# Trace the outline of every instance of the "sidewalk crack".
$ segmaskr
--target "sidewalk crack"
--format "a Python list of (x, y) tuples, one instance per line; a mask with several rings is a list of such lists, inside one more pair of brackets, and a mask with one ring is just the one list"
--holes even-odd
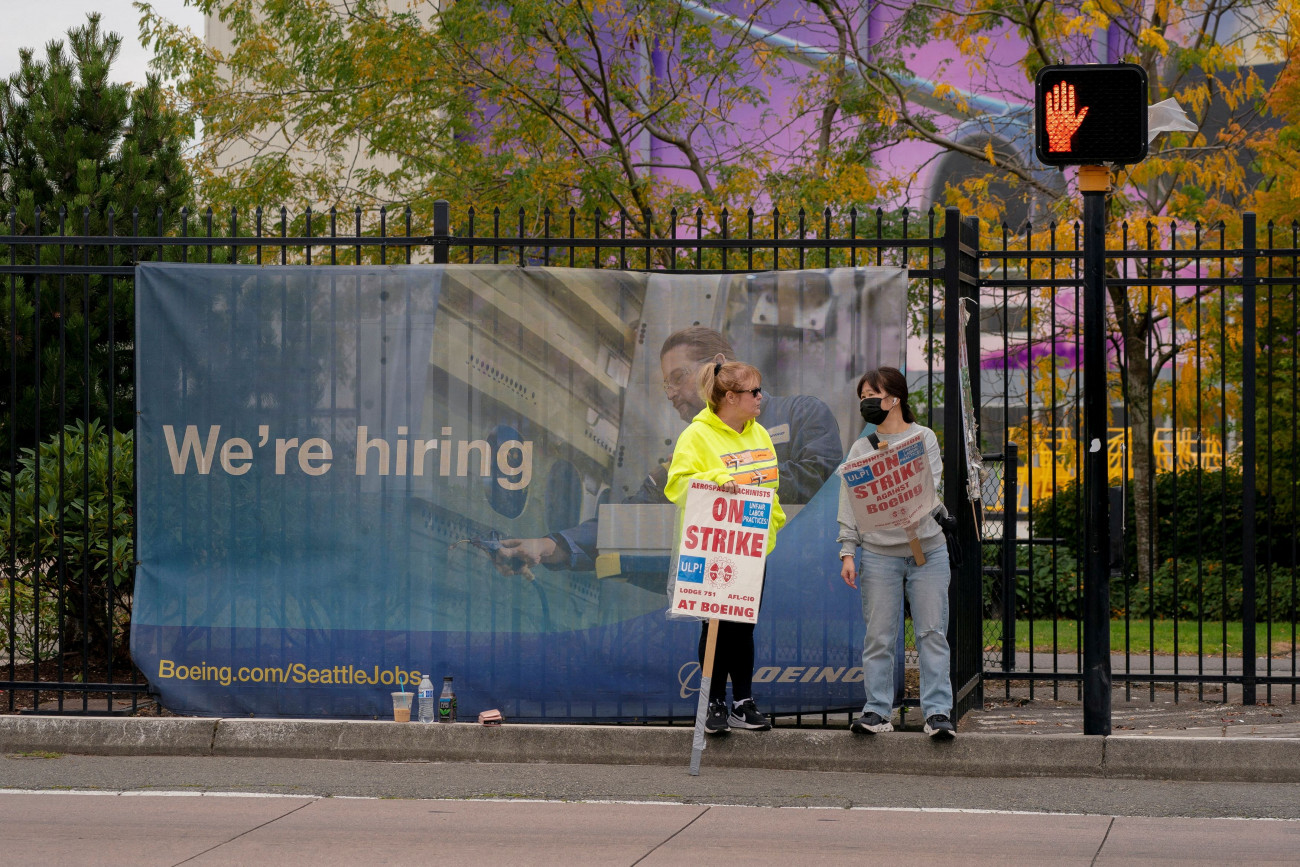
[(1095, 865), (1108, 838), (1109, 834), (1115, 823), (1115, 817), (1112, 816), (1108, 825), (1106, 831), (1100, 844), (1090, 863), (1090, 866)]
[(272, 818), (223, 841), (215, 844), (176, 863), (173, 867), (179, 867), (179, 865), (187, 863), (240, 838), (289, 816), (314, 803), (318, 799), (312, 799), (301, 805), (278, 816)]
[(690, 827), (712, 808), (707, 806), (702, 811), (675, 832), (645, 853), (645, 854), (632, 863), (631, 867), (635, 867), (663, 846)]

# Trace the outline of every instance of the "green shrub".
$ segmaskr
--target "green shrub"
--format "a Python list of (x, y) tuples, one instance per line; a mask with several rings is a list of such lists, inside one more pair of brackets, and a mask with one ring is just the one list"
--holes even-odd
[[(1156, 564), (1151, 584), (1140, 582), (1134, 571), (1111, 580), (1110, 605), (1114, 616), (1220, 620), (1240, 620), (1244, 601), (1242, 565), (1185, 557), (1167, 559)], [(1035, 546), (1031, 565), (1028, 545), (1017, 545), (1016, 616), (1022, 619), (1078, 619), (1082, 617), (1082, 565), (1075, 552), (1062, 546)], [(1300, 604), (1300, 569), (1265, 563), (1256, 570), (1256, 621), (1295, 622)], [(984, 575), (985, 617), (1001, 619), (1001, 571), (989, 570)], [(985, 553), (986, 566), (1001, 565), (991, 547)]]
[[(1243, 599), (1243, 543), (1245, 536), (1242, 477), (1237, 470), (1185, 472), (1158, 475), (1154, 481), (1156, 546), (1151, 584), (1139, 583), (1132, 484), (1125, 488), (1124, 579), (1112, 581), (1110, 601), (1116, 616), (1172, 618), (1240, 619)], [(1031, 575), (1017, 577), (1017, 617), (1074, 618), (1081, 616), (1082, 565), (1078, 560), (1083, 545), (1081, 485), (1071, 485), (1033, 508), (1033, 537), (1062, 540), (1056, 546), (1035, 545)], [(1296, 605), (1292, 597), (1292, 574), (1297, 564), (1296, 526), (1289, 510), (1289, 495), (1270, 498), (1261, 493), (1256, 500), (1255, 536), (1257, 617), (1261, 620), (1294, 621)], [(1019, 568), (1030, 568), (1028, 546), (1021, 545), (1016, 552)]]
[[(1081, 569), (1074, 552), (1062, 546), (1034, 546), (1031, 563), (1030, 545), (1017, 544), (1017, 573), (1015, 587), (1017, 617), (1055, 617), (1067, 618), (1081, 616)], [(983, 576), (985, 617), (1001, 618), (1002, 580), (1001, 571), (1002, 553), (999, 546), (983, 545)]]
[[(1156, 475), (1154, 484), (1156, 548), (1153, 559), (1156, 564), (1174, 558), (1192, 558), (1233, 563), (1242, 563), (1244, 535), (1243, 486), (1240, 472), (1232, 469), (1221, 471), (1190, 470)], [(1296, 559), (1295, 522), (1289, 511), (1289, 494), (1270, 497), (1257, 493), (1255, 523), (1256, 563), (1290, 566)], [(1035, 505), (1032, 515), (1033, 536), (1044, 538), (1058, 538), (1074, 550), (1081, 550), (1083, 534), (1082, 485), (1076, 484), (1060, 490), (1056, 496)], [(1124, 551), (1126, 571), (1137, 571), (1133, 484), (1125, 486), (1125, 509)]]
[[(22, 633), (13, 652), (29, 659), (39, 638), (42, 659), (59, 650), (78, 651), (84, 639), (95, 652), (126, 651), (133, 575), (133, 439), (130, 433), (107, 432), (97, 420), (87, 425), (79, 421), (40, 445), (39, 452), (23, 449), (16, 473), (0, 473), (0, 611), (6, 631), (11, 607), (16, 626)], [(56, 646), (61, 618), (63, 647)], [(39, 604), (39, 623), (33, 619)]]
[(1022, 577), (1017, 586), (1017, 616), (1028, 616), (1031, 610), (1037, 614), (1063, 618), (1077, 618), (1082, 616), (1082, 565), (1077, 561), (1074, 551), (1064, 547), (1035, 546), (1031, 560), (1028, 546), (1017, 552), (1020, 568), (1030, 568), (1030, 580), (1027, 584)]
[[(0, 664), (6, 663), (11, 652), (19, 663), (35, 659), (38, 648), (43, 659), (53, 650), (57, 650), (58, 622), (57, 593), (41, 592), (41, 607), (37, 608), (37, 595), (29, 580), (9, 580), (7, 560), (0, 584)], [(14, 640), (11, 647), (9, 640), (9, 625), (12, 614), (14, 629)]]
[[(1111, 604), (1118, 617), (1126, 612), (1133, 617), (1153, 616), (1164, 618), (1221, 620), (1238, 620), (1242, 617), (1243, 593), (1243, 570), (1239, 564), (1171, 558), (1158, 564), (1150, 586), (1133, 583), (1126, 597), (1122, 588), (1111, 588)], [(1256, 620), (1292, 621), (1295, 616), (1291, 569), (1273, 568), (1271, 583), (1268, 568), (1259, 568), (1256, 574)]]

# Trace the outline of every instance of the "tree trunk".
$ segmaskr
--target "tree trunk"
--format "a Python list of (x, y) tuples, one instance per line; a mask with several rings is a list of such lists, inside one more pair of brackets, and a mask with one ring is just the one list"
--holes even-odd
[(1155, 467), (1153, 457), (1153, 437), (1151, 413), (1152, 382), (1151, 361), (1144, 353), (1139, 359), (1130, 354), (1127, 366), (1129, 423), (1132, 431), (1132, 451), (1128, 458), (1133, 471), (1134, 499), (1134, 513), (1132, 517), (1135, 529), (1139, 586), (1147, 587), (1152, 576), (1152, 563), (1156, 542), (1154, 503)]
[(1109, 289), (1124, 352), (1120, 370), (1131, 440), (1131, 450), (1128, 456), (1134, 494), (1134, 513), (1131, 517), (1135, 528), (1138, 583), (1140, 587), (1149, 586), (1153, 570), (1153, 553), (1156, 540), (1154, 505), (1155, 467), (1153, 457), (1153, 433), (1151, 412), (1153, 385), (1153, 361), (1147, 337), (1151, 324), (1151, 310), (1135, 313), (1130, 303), (1126, 288), (1113, 286)]

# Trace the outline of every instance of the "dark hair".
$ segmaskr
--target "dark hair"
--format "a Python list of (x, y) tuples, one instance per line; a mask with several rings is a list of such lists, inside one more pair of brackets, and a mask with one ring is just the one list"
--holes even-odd
[(762, 376), (758, 369), (744, 362), (728, 361), (719, 367), (716, 363), (702, 365), (697, 375), (697, 383), (700, 397), (715, 414), (722, 399), (729, 392), (737, 392), (747, 390), (746, 383), (757, 381), (761, 387)]
[(711, 328), (696, 325), (672, 333), (665, 341), (661, 349), (661, 358), (670, 351), (680, 346), (686, 346), (692, 348), (695, 359), (702, 361), (720, 354), (728, 361), (735, 361), (736, 357), (732, 346), (722, 334)]
[(862, 388), (864, 384), (870, 385), (872, 389), (885, 395), (899, 398), (903, 420), (909, 424), (915, 422), (915, 416), (908, 403), (909, 394), (906, 379), (903, 373), (896, 368), (883, 366), (864, 373), (856, 385), (855, 395), (860, 397)]

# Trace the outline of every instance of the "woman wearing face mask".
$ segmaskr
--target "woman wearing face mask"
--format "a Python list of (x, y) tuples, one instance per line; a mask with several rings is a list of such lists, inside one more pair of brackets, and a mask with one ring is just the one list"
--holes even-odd
[[(912, 552), (908, 532), (902, 529), (858, 531), (846, 486), (841, 487), (838, 515), (842, 580), (850, 587), (858, 588), (857, 553), (862, 548), (861, 595), (866, 631), (862, 660), (866, 700), (862, 715), (850, 726), (855, 733), (872, 734), (893, 731), (889, 719), (894, 693), (894, 671), (900, 611), (905, 593), (910, 606), (920, 662), (921, 702), (927, 736), (944, 739), (952, 738), (956, 732), (951, 721), (953, 699), (950, 678), (950, 653), (946, 637), (948, 618), (949, 559), (944, 534), (933, 516), (928, 514), (914, 530), (926, 562), (919, 566)], [(921, 434), (937, 491), (940, 487), (942, 462), (935, 432), (918, 424), (907, 402), (907, 384), (904, 375), (896, 368), (882, 367), (863, 374), (857, 388), (863, 420), (876, 426), (876, 437), (889, 443)], [(875, 450), (868, 437), (861, 437), (852, 445), (847, 460), (853, 460)]]
[[(735, 493), (739, 485), (768, 488), (774, 492), (767, 539), (767, 551), (770, 555), (785, 517), (778, 495), (779, 475), (775, 449), (767, 431), (756, 421), (763, 405), (760, 371), (748, 364), (727, 360), (719, 353), (712, 363), (702, 365), (695, 378), (701, 402), (705, 404), (676, 442), (664, 492), (670, 500), (682, 507), (692, 478), (712, 482), (728, 493)], [(727, 733), (732, 727), (763, 732), (771, 727), (752, 699), (752, 680), (754, 665), (754, 624), (723, 620), (718, 627), (705, 733), (714, 735)], [(705, 653), (707, 624), (702, 624), (699, 652), (702, 665)], [(728, 714), (725, 697), (728, 678), (732, 685), (732, 706)]]

